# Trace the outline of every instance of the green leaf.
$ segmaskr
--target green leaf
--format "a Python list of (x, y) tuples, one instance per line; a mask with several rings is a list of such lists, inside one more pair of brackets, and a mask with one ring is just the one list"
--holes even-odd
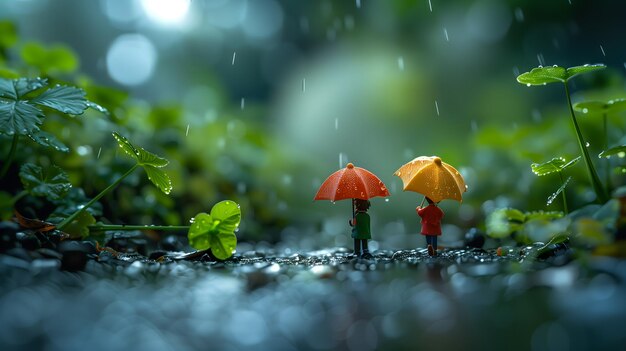
[(616, 146), (604, 151), (599, 154), (599, 157), (610, 157), (616, 155), (619, 157), (623, 158), (626, 154), (626, 145), (619, 145), (621, 146)]
[(595, 65), (587, 65), (571, 67), (566, 69), (557, 65), (545, 67), (540, 66), (522, 74), (517, 77), (517, 81), (522, 84), (526, 84), (527, 86), (536, 85), (545, 85), (549, 83), (559, 82), (564, 83), (575, 76), (581, 74), (606, 68), (606, 66), (602, 64), (597, 64)]
[(535, 163), (531, 164), (531, 168), (534, 173), (539, 176), (542, 176), (557, 172), (560, 172), (572, 166), (578, 162), (581, 157), (579, 156), (568, 162), (562, 157), (556, 158), (541, 164)]
[(88, 226), (92, 225), (96, 223), (96, 221), (92, 214), (86, 211), (82, 211), (74, 220), (63, 228), (63, 232), (69, 234), (71, 239), (84, 239), (89, 237), (89, 230)]
[(4, 191), (0, 191), (0, 221), (10, 220), (13, 216), (14, 197), (10, 194)]
[(168, 160), (158, 156), (141, 148), (137, 148), (134, 146), (124, 137), (113, 131), (113, 135), (124, 152), (136, 160), (138, 165), (142, 166), (145, 169), (150, 181), (166, 194), (170, 193), (172, 189), (172, 184), (170, 178), (163, 170), (159, 169), (169, 164)]
[(102, 106), (94, 102), (87, 100), (86, 102), (88, 107), (93, 109), (97, 111), (106, 115), (110, 115), (110, 114), (109, 110)]
[(40, 127), (37, 127), (43, 123), (43, 112), (34, 106), (24, 101), (18, 101), (6, 103), (0, 102), (0, 133), (11, 136), (15, 134), (22, 135), (26, 135), (34, 133), (38, 131)]
[(567, 178), (563, 183), (557, 190), (557, 191), (550, 195), (548, 199), (547, 200), (546, 205), (550, 205), (556, 198), (558, 195), (562, 193), (570, 181), (571, 181), (572, 177), (571, 176)]
[(51, 200), (57, 200), (63, 198), (70, 189), (71, 187), (68, 175), (60, 168), (56, 166), (52, 166), (44, 170), (43, 168), (33, 164), (28, 163), (21, 166), (19, 174), (20, 178), (24, 187), (31, 195), (36, 196), (45, 197)]
[(48, 84), (46, 79), (38, 78), (33, 79), (23, 78), (15, 79), (11, 80), (2, 78), (0, 78), (0, 96), (12, 100), (17, 101), (21, 99), (25, 95), (30, 92), (34, 91), (43, 87)]
[(72, 73), (78, 66), (78, 60), (71, 49), (63, 45), (53, 45), (47, 48), (37, 43), (31, 42), (25, 44), (20, 52), (23, 60), (27, 65), (35, 67), (43, 73), (53, 72), (66, 73)]
[(205, 250), (210, 248), (215, 257), (223, 260), (231, 256), (236, 246), (237, 240), (234, 232), (238, 227), (241, 217), (239, 205), (232, 201), (226, 200), (218, 203), (213, 207), (210, 214), (200, 213), (195, 217), (188, 233), (189, 244), (197, 250)]
[(57, 139), (51, 134), (41, 130), (32, 133), (27, 136), (40, 145), (47, 147), (52, 148), (58, 151), (65, 152), (69, 152), (69, 148), (64, 144)]
[(147, 165), (142, 166), (146, 172), (149, 179), (156, 187), (160, 189), (163, 193), (168, 194), (170, 193), (173, 187), (172, 186), (171, 180), (165, 171), (159, 168), (153, 166)]
[(534, 211), (532, 212), (526, 212), (525, 215), (526, 220), (536, 219), (540, 219), (551, 220), (558, 219), (563, 217), (563, 212), (557, 211)]
[(128, 155), (130, 156), (137, 161), (139, 161), (139, 152), (128, 140), (128, 139), (122, 136), (116, 132), (112, 132), (113, 136), (116, 140), (118, 142), (118, 146)]
[(622, 98), (618, 99), (609, 100), (604, 102), (600, 101), (592, 101), (580, 102), (573, 105), (574, 109), (584, 114), (597, 115), (609, 115), (615, 113), (621, 112), (626, 110), (626, 99)]
[(4, 49), (9, 48), (15, 44), (18, 40), (17, 29), (14, 23), (10, 21), (2, 20), (4, 21), (0, 21), (0, 48)]
[(75, 115), (82, 114), (89, 105), (85, 97), (85, 92), (81, 89), (73, 87), (63, 86), (58, 85), (47, 90), (32, 100), (32, 103), (43, 105), (51, 108), (63, 113)]
[(498, 209), (489, 214), (486, 220), (486, 231), (487, 235), (493, 238), (503, 238), (507, 237), (523, 228), (523, 223), (525, 220), (525, 214), (518, 210), (511, 208), (501, 208), (503, 209)]

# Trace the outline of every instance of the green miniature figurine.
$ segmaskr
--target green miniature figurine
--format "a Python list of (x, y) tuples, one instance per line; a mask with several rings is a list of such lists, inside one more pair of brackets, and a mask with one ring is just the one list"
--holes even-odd
[(354, 199), (353, 202), (356, 211), (353, 219), (349, 221), (350, 226), (353, 226), (351, 238), (354, 238), (354, 254), (358, 257), (366, 259), (370, 259), (373, 257), (369, 251), (368, 246), (368, 240), (371, 239), (370, 221), (370, 217), (367, 211), (370, 206), (370, 200)]

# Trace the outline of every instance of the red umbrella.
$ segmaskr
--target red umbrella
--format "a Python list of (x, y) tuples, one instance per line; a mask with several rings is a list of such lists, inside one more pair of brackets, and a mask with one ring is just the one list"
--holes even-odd
[(346, 199), (361, 199), (366, 200), (378, 196), (385, 197), (390, 195), (384, 183), (375, 175), (369, 171), (363, 168), (355, 167), (352, 163), (348, 163), (346, 167), (337, 171), (332, 174), (323, 182), (313, 200), (327, 200), (334, 201)]

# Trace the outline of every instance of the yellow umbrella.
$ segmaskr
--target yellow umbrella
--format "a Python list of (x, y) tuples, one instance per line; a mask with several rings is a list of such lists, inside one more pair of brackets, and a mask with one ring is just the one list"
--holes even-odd
[(462, 202), (462, 195), (467, 189), (464, 179), (456, 169), (448, 164), (443, 162), (440, 157), (434, 156), (429, 157), (425, 156), (420, 156), (405, 164), (398, 169), (394, 174), (402, 179), (404, 191), (413, 191), (422, 194), (436, 203), (444, 199), (452, 199)]

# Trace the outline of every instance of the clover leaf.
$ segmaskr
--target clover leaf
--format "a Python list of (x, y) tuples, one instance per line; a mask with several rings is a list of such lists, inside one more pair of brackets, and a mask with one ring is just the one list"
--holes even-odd
[(586, 65), (567, 68), (560, 67), (556, 65), (546, 67), (540, 66), (522, 74), (517, 77), (518, 82), (529, 86), (534, 85), (544, 85), (548, 83), (560, 82), (564, 83), (575, 76), (581, 74), (606, 68), (605, 64), (598, 64), (590, 65), (586, 64)]
[(611, 148), (604, 151), (599, 154), (599, 157), (610, 157), (616, 155), (619, 157), (624, 157), (624, 154), (626, 154), (626, 145), (620, 145)]
[(542, 176), (557, 172), (560, 172), (572, 166), (578, 162), (582, 158), (579, 156), (568, 162), (562, 157), (556, 158), (541, 164), (535, 163), (531, 164), (531, 168), (534, 173), (539, 176)]
[(580, 102), (573, 105), (574, 109), (585, 114), (604, 114), (609, 115), (614, 113), (621, 112), (626, 110), (626, 99), (622, 98), (618, 99), (614, 99), (606, 101), (590, 101)]
[(172, 185), (171, 180), (165, 171), (161, 169), (169, 164), (168, 160), (145, 150), (142, 148), (133, 146), (128, 139), (113, 131), (113, 136), (117, 141), (119, 146), (125, 153), (133, 158), (137, 163), (137, 165), (144, 168), (150, 181), (165, 194), (169, 194), (172, 189)]
[(209, 214), (204, 213), (200, 213), (194, 217), (193, 222), (189, 230), (188, 235), (189, 242), (192, 247), (198, 250), (205, 250), (210, 249), (214, 256), (219, 259), (224, 260), (232, 256), (233, 252), (236, 248), (237, 240), (235, 232), (239, 225), (241, 218), (241, 213), (239, 205), (233, 201), (225, 200), (214, 205)]
[(35, 196), (45, 197), (52, 201), (63, 198), (71, 188), (68, 175), (60, 168), (56, 166), (52, 166), (46, 169), (30, 163), (28, 163), (23, 165), (20, 169), (19, 175), (26, 191)]

